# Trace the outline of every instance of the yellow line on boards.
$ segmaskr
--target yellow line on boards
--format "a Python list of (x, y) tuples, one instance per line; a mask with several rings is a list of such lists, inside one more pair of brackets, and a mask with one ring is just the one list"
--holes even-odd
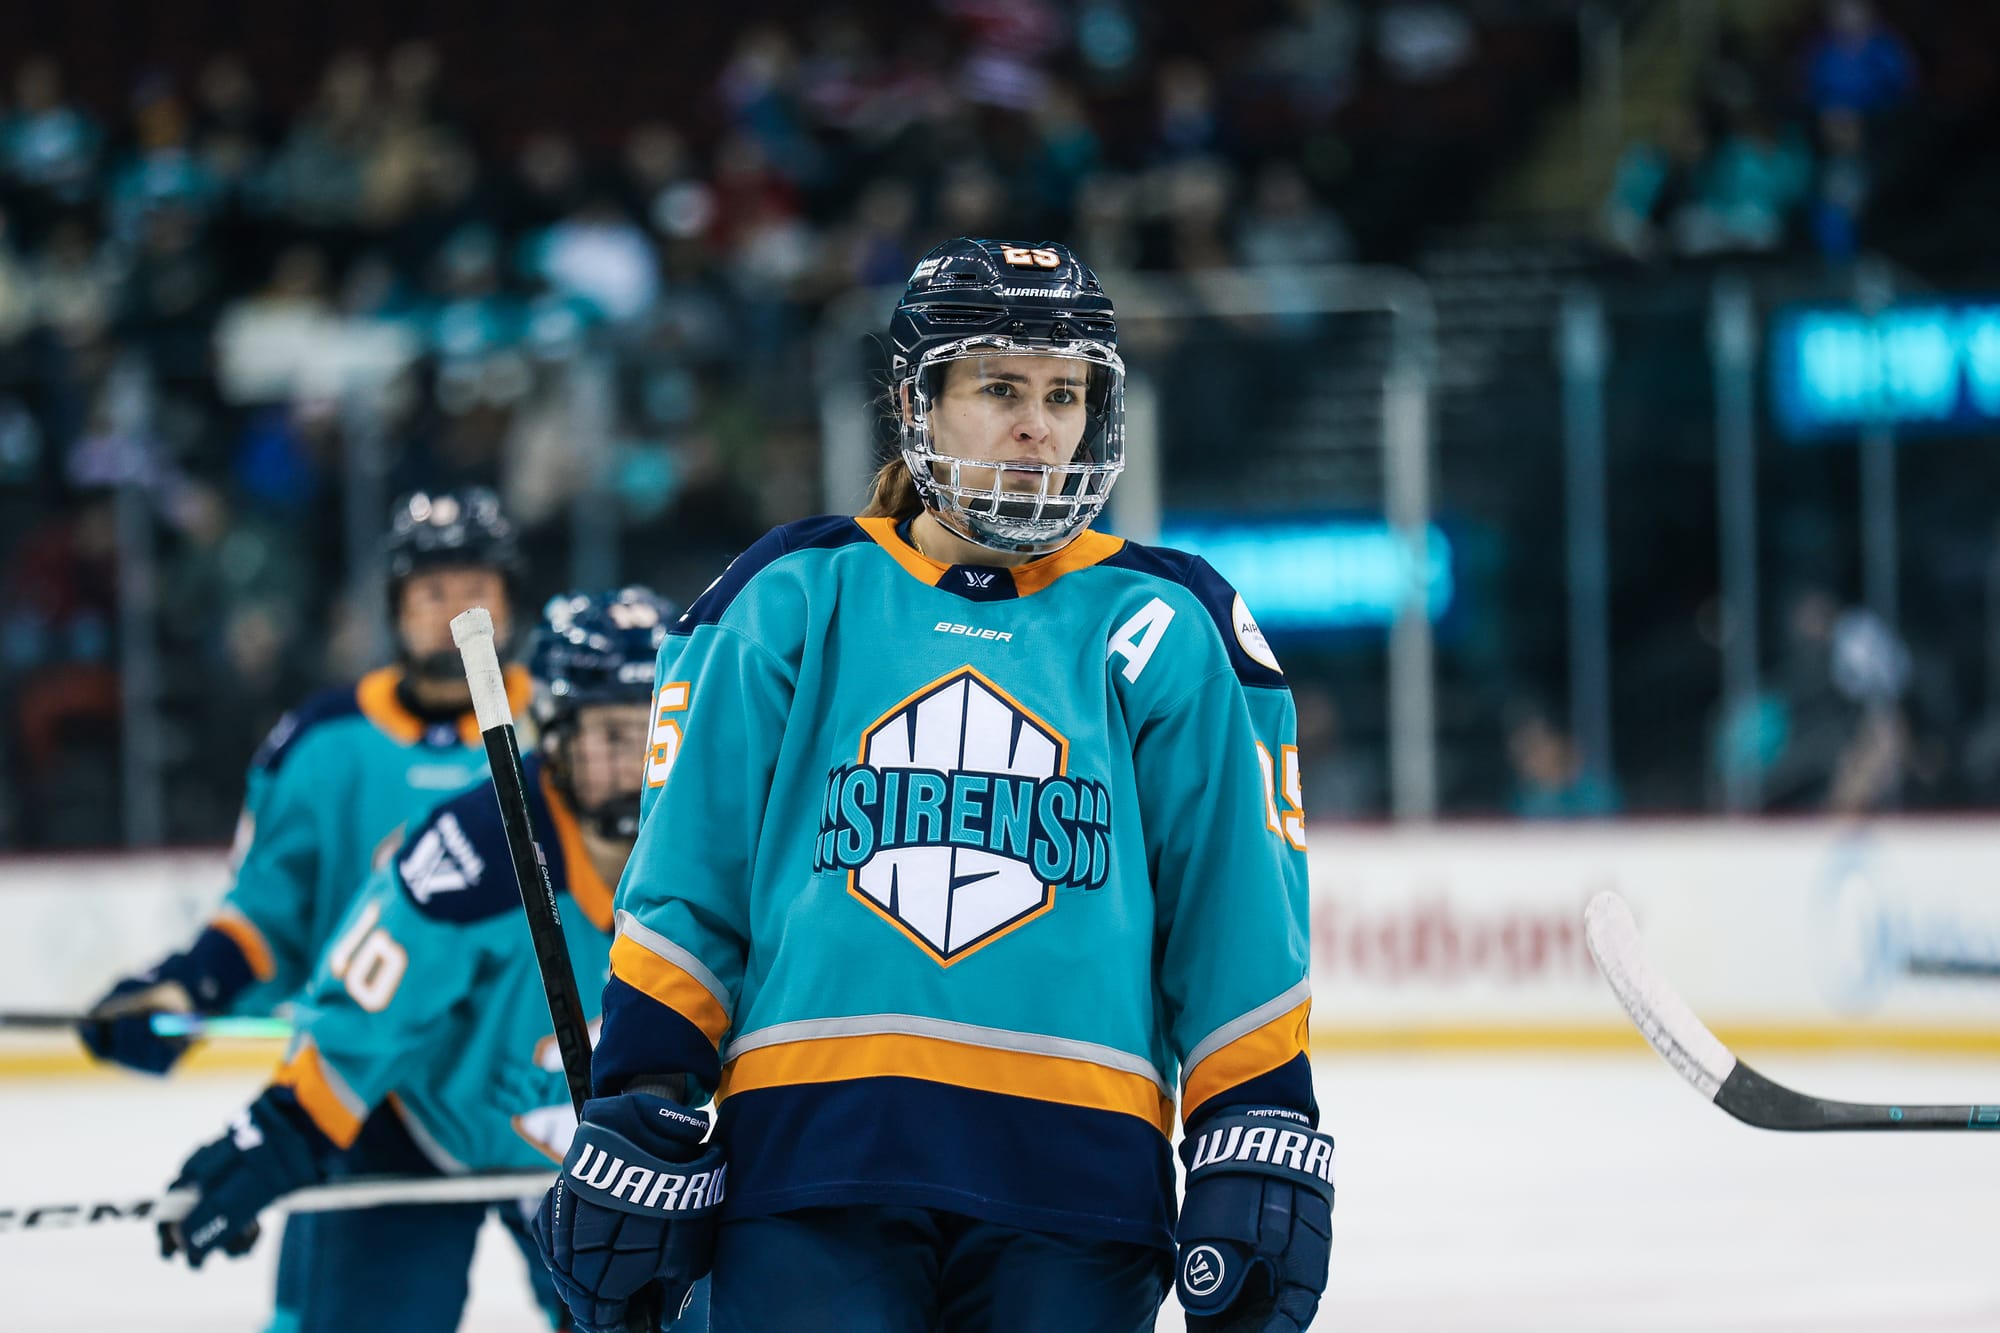
[[(1460, 1025), (1400, 1028), (1375, 1028), (1316, 1026), (1311, 1035), (1314, 1055), (1459, 1052), (1624, 1053), (1649, 1049), (1643, 1037), (1628, 1024), (1505, 1026)], [(1963, 1054), (1968, 1055), (2000, 1055), (2000, 1026), (1985, 1028), (1891, 1026), (1874, 1027), (1752, 1024), (1719, 1026), (1714, 1030), (1725, 1045), (1738, 1052)]]
[[(1648, 1050), (1645, 1040), (1631, 1026), (1608, 1025), (1460, 1025), (1401, 1028), (1317, 1027), (1311, 1037), (1315, 1056), (1395, 1054), (1430, 1055), (1458, 1053), (1525, 1054), (1631, 1054)], [(1723, 1043), (1739, 1053), (1847, 1053), (2000, 1056), (2000, 1028), (1815, 1026), (1811, 1025), (1734, 1025), (1715, 1029)], [(131, 1072), (93, 1062), (81, 1048), (36, 1041), (32, 1047), (0, 1048), (0, 1080), (89, 1076), (122, 1079), (135, 1077)], [(175, 1069), (174, 1075), (274, 1073), (283, 1056), (284, 1042), (235, 1040), (198, 1045)]]
[[(120, 1067), (99, 1063), (79, 1046), (37, 1043), (32, 1047), (0, 1048), (0, 1080), (90, 1076), (124, 1080), (148, 1077)], [(257, 1072), (274, 1073), (282, 1060), (285, 1042), (273, 1040), (233, 1040), (196, 1046), (175, 1068), (172, 1075)]]

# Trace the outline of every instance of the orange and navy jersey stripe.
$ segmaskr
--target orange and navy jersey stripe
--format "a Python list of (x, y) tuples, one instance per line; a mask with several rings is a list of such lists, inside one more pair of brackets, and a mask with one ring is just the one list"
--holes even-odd
[(298, 1104), (322, 1133), (336, 1146), (344, 1149), (353, 1145), (371, 1108), (345, 1085), (337, 1073), (322, 1059), (317, 1047), (309, 1037), (299, 1041), (294, 1051), (273, 1078), (273, 1085), (290, 1089)]
[(1310, 1072), (1309, 1032), (1311, 1003), (1308, 982), (1303, 980), (1279, 996), (1211, 1034), (1190, 1051), (1184, 1069), (1181, 1101), (1185, 1124), (1192, 1126), (1213, 1112), (1231, 1105), (1281, 1106), (1310, 1111), (1314, 1109)]

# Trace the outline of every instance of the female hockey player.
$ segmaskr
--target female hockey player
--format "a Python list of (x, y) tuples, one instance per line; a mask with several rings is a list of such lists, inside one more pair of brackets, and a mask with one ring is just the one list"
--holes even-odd
[[(550, 1029), (548, 1006), (515, 883), (490, 779), (442, 802), (420, 821), (357, 897), (297, 1005), (293, 1049), (274, 1081), (224, 1136), (191, 1156), (176, 1183), (201, 1193), (192, 1211), (162, 1232), (163, 1247), (198, 1266), (212, 1249), (241, 1254), (255, 1241), (257, 1212), (284, 1191), (331, 1177), (366, 1174), (422, 1175), (526, 1168), (561, 1157), (574, 1126)], [(555, 599), (528, 656), (538, 741), (525, 766), (531, 818), (554, 887), (570, 899), (562, 918), (574, 970), (591, 996), (606, 975), (615, 885), (636, 834), (654, 660), (674, 611), (645, 589)], [(305, 1333), (349, 1333), (363, 1329), (440, 1333), (457, 1328), (484, 1204), (389, 1207), (316, 1216), (298, 1313)], [(511, 1202), (498, 1210), (518, 1230), (526, 1218)]]
[[(513, 530), (491, 489), (471, 487), (453, 491), (408, 493), (394, 505), (383, 551), (399, 660), (349, 684), (319, 692), (279, 720), (251, 762), (233, 859), (235, 878), (218, 914), (188, 947), (145, 972), (119, 981), (97, 1005), (79, 1035), (98, 1059), (159, 1075), (169, 1071), (189, 1043), (155, 1035), (149, 1021), (154, 1012), (264, 1013), (295, 996), (387, 841), (444, 797), (478, 780), (487, 767), (466, 684), (450, 634), (449, 619), (468, 605), (487, 605), (505, 636), (510, 595), (522, 570)], [(272, 1333), (290, 1333), (315, 1218), (305, 1214), (286, 1223)], [(527, 675), (511, 667), (507, 685), (518, 709), (527, 701)]]
[[(637, 1291), (657, 1282), (665, 1309), (710, 1262), (715, 1333), (1152, 1329), (1173, 1266), (1192, 1324), (1292, 1331), (1309, 1325), (1328, 1271), (1333, 1142), (1317, 1130), (1307, 1051), (1307, 890), (1292, 703), (1276, 661), (1240, 598), (1202, 561), (1091, 530), (1123, 463), (1122, 380), (1112, 303), (1066, 247), (958, 239), (917, 265), (890, 327), (901, 455), (882, 469), (867, 513), (779, 527), (738, 559), (673, 628), (661, 653), (641, 831), (621, 885), (594, 1093), (534, 1232), (580, 1328), (619, 1328)], [(1189, 1177), (1177, 1223), (1171, 1147), (1177, 1094)], [(713, 1140), (697, 1105), (713, 1094), (720, 1112)]]

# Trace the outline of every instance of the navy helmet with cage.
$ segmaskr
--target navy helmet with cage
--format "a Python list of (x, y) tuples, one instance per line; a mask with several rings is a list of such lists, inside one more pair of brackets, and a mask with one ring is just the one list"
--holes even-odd
[(392, 608), (408, 578), (424, 571), (452, 567), (490, 568), (503, 574), (511, 589), (522, 569), (514, 528), (502, 511), (498, 496), (488, 487), (472, 486), (452, 490), (411, 492), (396, 500), (383, 547)]
[[(946, 526), (976, 543), (1011, 553), (1041, 554), (1060, 548), (1081, 533), (1102, 509), (1124, 464), (1123, 364), (1118, 355), (1115, 310), (1095, 275), (1060, 242), (1027, 244), (959, 237), (935, 248), (917, 265), (893, 315), (889, 333), (892, 378), (901, 419), (901, 450), (922, 501)], [(938, 448), (933, 418), (951, 362), (1001, 356), (1061, 357), (1082, 363), (1087, 416), (1080, 441), (1068, 461), (1036, 466), (1009, 463), (1006, 472), (1033, 477), (1034, 488), (1005, 488), (1000, 472), (982, 460), (957, 457)]]
[(526, 661), (533, 684), (531, 711), (537, 727), (537, 744), (551, 779), (567, 801), (604, 836), (630, 838), (636, 834), (640, 796), (637, 785), (585, 807), (578, 802), (571, 745), (583, 707), (600, 704), (650, 704), (658, 648), (680, 612), (672, 603), (641, 586), (629, 586), (604, 594), (571, 593), (550, 598), (530, 643)]

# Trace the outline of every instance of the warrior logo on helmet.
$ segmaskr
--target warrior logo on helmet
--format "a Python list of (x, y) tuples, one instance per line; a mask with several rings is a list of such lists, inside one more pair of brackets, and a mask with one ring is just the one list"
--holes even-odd
[(1049, 910), (1057, 888), (1101, 888), (1108, 876), (1110, 799), (1104, 783), (1067, 774), (1068, 741), (982, 674), (967, 666), (923, 688), (878, 719), (863, 735), (858, 763), (842, 765), (830, 773), (815, 858), (816, 871), (847, 870), (851, 892), (939, 962), (947, 966)]

